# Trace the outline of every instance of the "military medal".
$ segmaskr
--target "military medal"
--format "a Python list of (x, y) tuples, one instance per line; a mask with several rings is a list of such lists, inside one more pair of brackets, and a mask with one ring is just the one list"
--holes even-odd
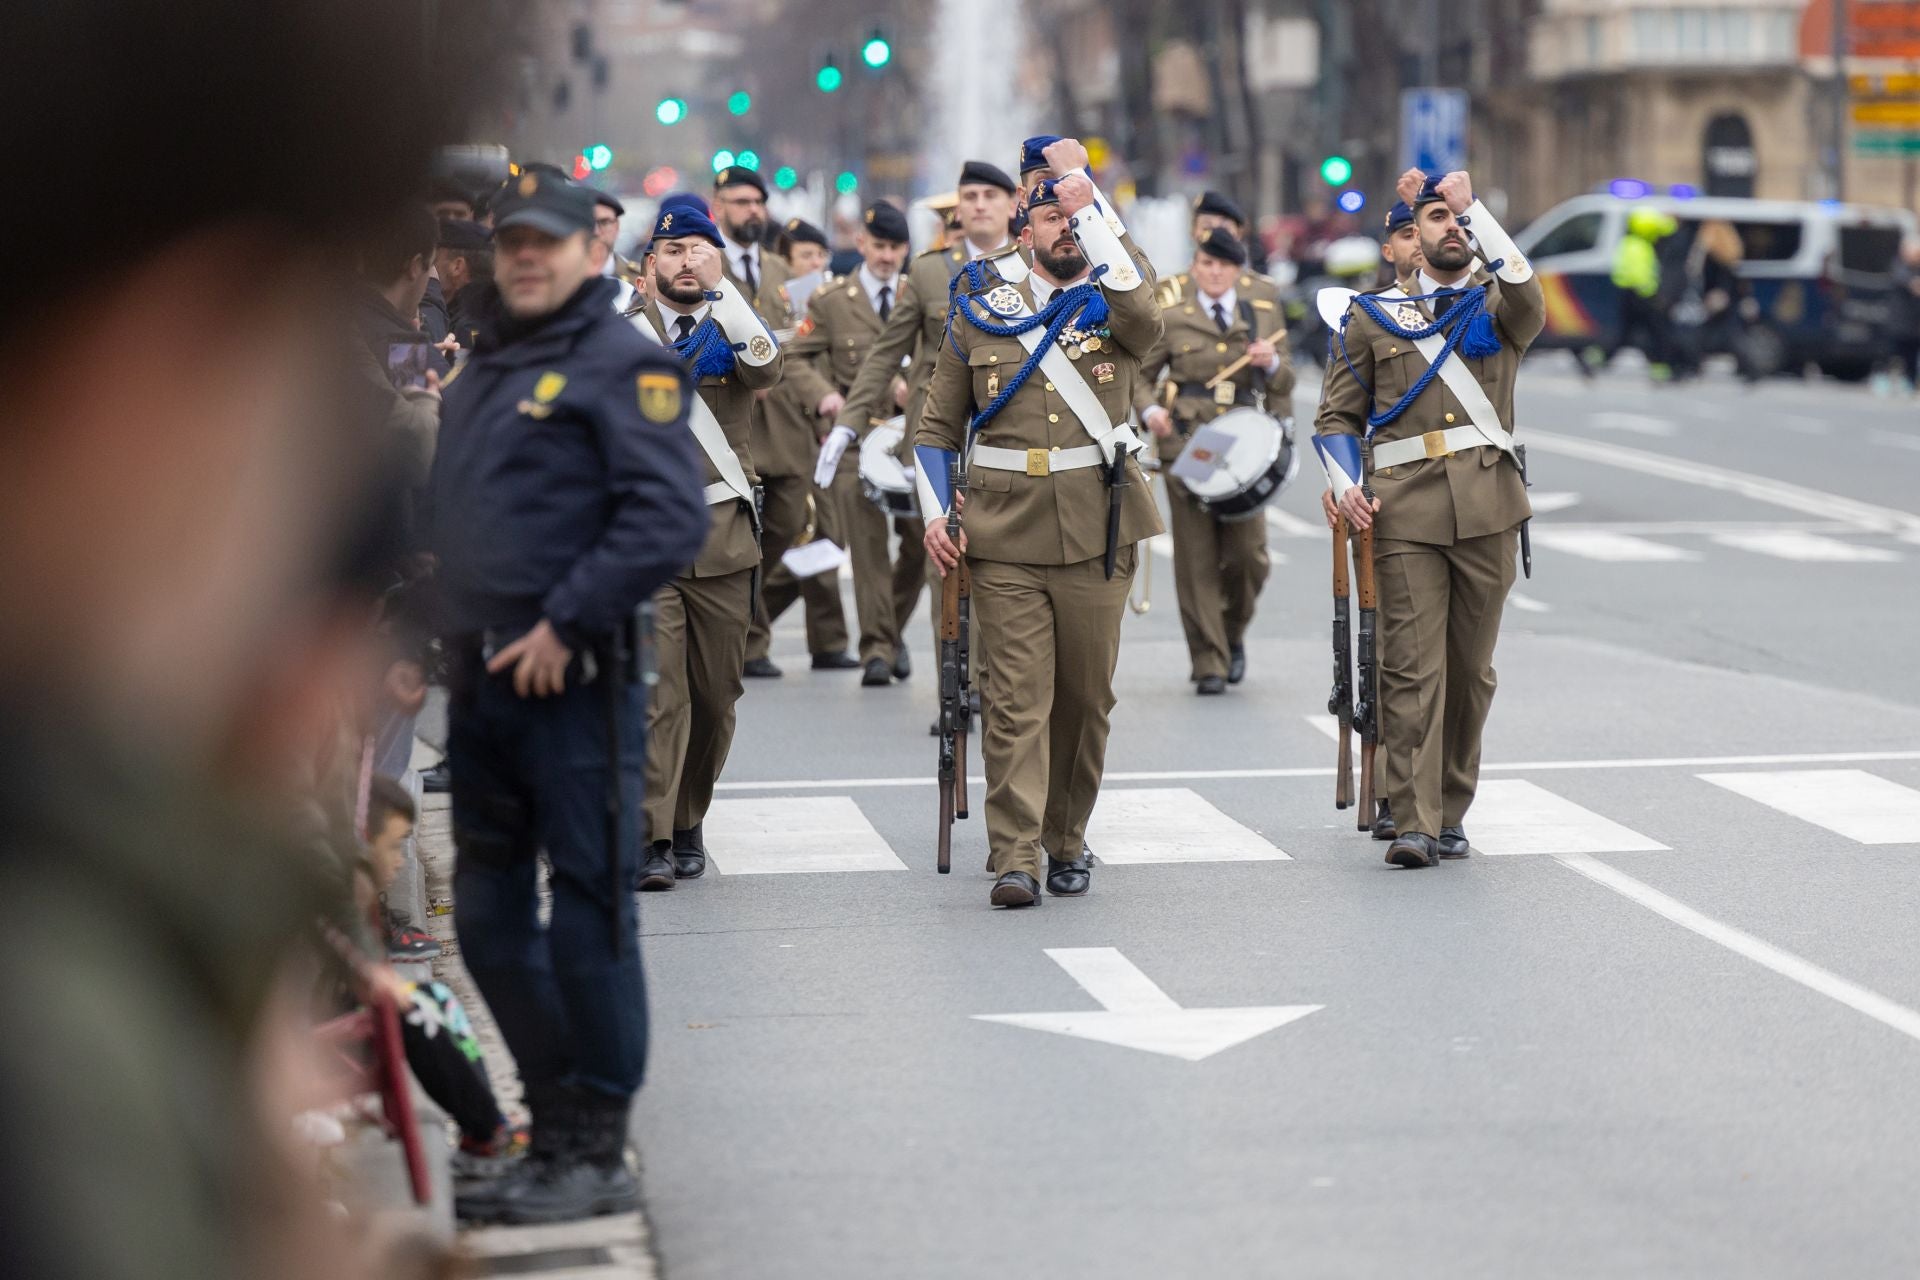
[(1411, 303), (1403, 303), (1396, 309), (1396, 319), (1401, 327), (1411, 329), (1425, 326), (1427, 321), (1418, 308)]
[(1076, 361), (1080, 360), (1084, 353), (1082, 346), (1077, 343), (1067, 348), (1067, 353), (1070, 359)]
[(1101, 351), (1103, 344), (1101, 339), (1097, 334), (1086, 339), (1082, 345), (1084, 350), (1091, 353)]
[(986, 294), (986, 303), (990, 309), (1003, 316), (1016, 316), (1022, 309), (1023, 303), (1017, 289), (1009, 284), (1001, 284)]

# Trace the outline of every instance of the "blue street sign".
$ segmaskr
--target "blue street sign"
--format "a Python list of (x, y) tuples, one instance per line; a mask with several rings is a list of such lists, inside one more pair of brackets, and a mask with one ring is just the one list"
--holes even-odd
[(1401, 92), (1401, 169), (1416, 168), (1430, 175), (1440, 175), (1467, 167), (1468, 154), (1469, 96), (1465, 90), (1439, 88), (1413, 88)]

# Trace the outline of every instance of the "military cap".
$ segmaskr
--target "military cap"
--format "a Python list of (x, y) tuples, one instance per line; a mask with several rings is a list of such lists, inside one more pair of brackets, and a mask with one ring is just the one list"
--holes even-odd
[(1196, 203), (1193, 211), (1195, 218), (1206, 213), (1226, 218), (1238, 225), (1245, 226), (1247, 221), (1241, 208), (1229, 198), (1220, 192), (1210, 190), (1203, 192)]
[(1436, 190), (1441, 179), (1437, 174), (1426, 178), (1416, 198), (1411, 202), (1414, 209), (1430, 203), (1442, 201), (1444, 197)]
[(1236, 266), (1245, 266), (1248, 261), (1248, 250), (1243, 242), (1225, 227), (1216, 226), (1211, 228), (1206, 238), (1200, 241), (1197, 246), (1198, 251)]
[[(988, 162), (977, 160), (966, 160), (963, 166), (957, 185), (980, 184), (990, 185), (1012, 194), (1017, 190), (1017, 183), (1002, 170)], [(1044, 159), (1041, 163), (1038, 167), (1044, 167)]]
[(902, 244), (909, 243), (908, 225), (904, 214), (893, 205), (884, 201), (877, 201), (868, 207), (863, 216), (863, 226), (869, 235), (880, 240)]
[(671, 198), (662, 204), (656, 218), (649, 246), (650, 249), (661, 241), (694, 237), (706, 239), (716, 248), (723, 248), (723, 241), (715, 224), (704, 210), (681, 203), (672, 203)]
[(1025, 140), (1022, 144), (1020, 166), (1020, 173), (1023, 178), (1029, 173), (1049, 167), (1044, 155), (1044, 148), (1063, 139), (1058, 135), (1036, 135)]
[(594, 199), (596, 204), (611, 209), (617, 216), (624, 216), (626, 211), (622, 203), (612, 194), (604, 190), (594, 189)]
[(1403, 201), (1396, 201), (1386, 213), (1384, 223), (1385, 232), (1390, 236), (1402, 226), (1408, 225), (1414, 221), (1413, 209)]
[(494, 233), (513, 226), (529, 226), (554, 236), (565, 237), (577, 232), (590, 232), (594, 224), (594, 200), (591, 190), (563, 177), (557, 178), (547, 172), (528, 167), (516, 178), (510, 178), (493, 203)]
[(790, 243), (811, 243), (826, 249), (830, 247), (827, 237), (821, 229), (797, 217), (788, 220), (783, 229), (785, 236)]
[(735, 185), (746, 185), (755, 188), (763, 198), (767, 196), (768, 189), (765, 181), (757, 171), (738, 165), (733, 165), (721, 169), (716, 173), (714, 187), (716, 191)]
[(690, 192), (676, 192), (664, 197), (658, 207), (657, 212), (663, 212), (671, 208), (688, 209), (695, 211), (705, 216), (711, 217), (710, 208), (706, 200), (696, 193)]
[(1049, 178), (1041, 181), (1032, 188), (1025, 206), (1029, 211), (1040, 206), (1060, 203), (1057, 191), (1058, 179)]
[(439, 246), (457, 253), (487, 251), (490, 247), (488, 230), (475, 221), (460, 219), (450, 219), (439, 222)]

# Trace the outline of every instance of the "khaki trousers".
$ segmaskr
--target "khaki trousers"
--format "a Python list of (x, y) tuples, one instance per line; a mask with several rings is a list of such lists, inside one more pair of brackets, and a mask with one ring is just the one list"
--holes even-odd
[(1049, 855), (1077, 858), (1102, 779), (1122, 618), (1136, 562), (1135, 546), (1119, 552), (1114, 578), (1106, 580), (1100, 558), (1062, 566), (1040, 566), (970, 559), (973, 610), (995, 674), (993, 688), (983, 707), (986, 815), (991, 870), (997, 875), (1017, 870), (1042, 879)]
[(656, 593), (654, 650), (659, 676), (649, 707), (644, 811), (647, 840), (669, 840), (674, 830), (690, 829), (704, 819), (729, 750), (735, 727), (735, 705), (742, 692), (752, 569), (721, 576), (676, 578)]
[(835, 575), (823, 574), (796, 580), (780, 560), (785, 551), (794, 546), (808, 525), (807, 500), (810, 493), (816, 498), (815, 537), (835, 537), (834, 518), (823, 495), (813, 488), (811, 476), (791, 477), (764, 477), (762, 585), (759, 605), (749, 633), (747, 657), (762, 658), (769, 654), (771, 624), (798, 599), (805, 601), (807, 647), (812, 654), (845, 652), (849, 638)]
[[(863, 662), (878, 657), (891, 666), (903, 641), (905, 625), (918, 603), (926, 573), (923, 520), (916, 519), (891, 519), (862, 493), (856, 476), (835, 478), (834, 495), (845, 537), (844, 545), (851, 557), (856, 610), (860, 629), (859, 656)], [(890, 527), (901, 536), (897, 559), (890, 548)]]
[(1477, 788), (1483, 729), (1497, 683), (1492, 661), (1504, 604), (1516, 571), (1517, 533), (1512, 530), (1444, 545), (1379, 540), (1375, 546), (1378, 595), (1380, 709), (1387, 789), (1398, 832), (1437, 836), (1441, 827), (1461, 825)]
[(1247, 520), (1221, 521), (1207, 512), (1178, 478), (1166, 475), (1173, 540), (1176, 595), (1190, 655), (1190, 680), (1227, 675), (1231, 647), (1240, 644), (1253, 617), (1257, 598), (1270, 573), (1264, 511)]

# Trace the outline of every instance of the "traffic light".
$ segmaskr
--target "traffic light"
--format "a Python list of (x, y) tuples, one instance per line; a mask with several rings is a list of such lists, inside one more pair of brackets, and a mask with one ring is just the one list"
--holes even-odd
[(832, 57), (828, 55), (816, 75), (816, 86), (822, 93), (832, 93), (842, 86), (843, 74)]
[(688, 108), (686, 101), (673, 97), (661, 99), (656, 107), (656, 119), (661, 125), (672, 126), (687, 118)]
[(774, 184), (778, 189), (789, 190), (796, 186), (798, 181), (797, 171), (789, 166), (783, 166), (775, 172), (773, 179)]
[(850, 194), (856, 191), (859, 185), (857, 175), (851, 171), (843, 171), (837, 177), (835, 183), (836, 190), (843, 194)]
[(572, 168), (572, 177), (576, 180), (586, 180), (592, 171), (591, 166), (586, 155), (578, 153), (574, 158)]
[(862, 59), (869, 68), (876, 70), (883, 68), (890, 62), (892, 55), (891, 45), (881, 30), (875, 29), (862, 48)]
[(1355, 189), (1349, 189), (1342, 192), (1338, 197), (1336, 203), (1338, 208), (1349, 214), (1356, 214), (1364, 208), (1366, 203), (1366, 196), (1362, 191)]
[(600, 171), (607, 169), (611, 165), (613, 158), (613, 151), (605, 144), (595, 144), (586, 149), (583, 153), (591, 170)]
[(750, 94), (743, 90), (734, 92), (727, 100), (727, 107), (730, 113), (735, 116), (743, 116), (750, 111), (752, 103)]
[(716, 173), (735, 164), (736, 156), (732, 150), (723, 148), (718, 150), (713, 154), (711, 164), (712, 170)]
[(738, 167), (754, 171), (758, 171), (760, 164), (760, 159), (755, 151), (749, 149), (740, 151), (735, 158), (733, 163)]
[(1342, 155), (1334, 154), (1326, 157), (1320, 167), (1320, 174), (1327, 184), (1337, 186), (1346, 183), (1353, 175), (1353, 166), (1350, 160)]

